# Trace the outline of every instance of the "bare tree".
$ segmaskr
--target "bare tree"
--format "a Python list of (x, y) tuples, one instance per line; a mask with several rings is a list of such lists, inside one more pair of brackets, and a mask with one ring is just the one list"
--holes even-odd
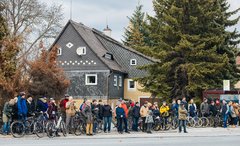
[(50, 6), (44, 3), (40, 2), (40, 0), (3, 0), (3, 4), (5, 5), (4, 16), (7, 21), (11, 39), (12, 38), (21, 38), (21, 47), (22, 49), (19, 55), (18, 54), (19, 59), (25, 57), (34, 52), (38, 52), (34, 49), (38, 48), (38, 44), (42, 39), (45, 42), (54, 38), (58, 34), (62, 27), (61, 22), (63, 19), (62, 6), (54, 4)]

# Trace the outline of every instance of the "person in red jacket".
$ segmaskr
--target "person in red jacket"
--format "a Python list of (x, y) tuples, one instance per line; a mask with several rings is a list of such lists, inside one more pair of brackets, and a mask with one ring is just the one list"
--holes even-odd
[(63, 120), (66, 121), (66, 104), (69, 100), (69, 96), (67, 93), (64, 98), (64, 100), (63, 98), (60, 102), (60, 112), (61, 110)]
[(127, 117), (128, 119), (128, 109), (126, 104), (124, 100), (122, 100), (121, 105), (121, 109), (122, 107), (125, 113), (125, 117), (123, 119), (124, 124), (125, 128), (125, 131), (126, 133), (130, 133), (127, 128), (128, 128)]

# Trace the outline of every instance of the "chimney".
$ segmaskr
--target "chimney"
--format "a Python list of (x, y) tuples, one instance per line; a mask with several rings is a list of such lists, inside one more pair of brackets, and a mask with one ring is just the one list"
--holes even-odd
[(108, 26), (107, 24), (107, 26), (104, 30), (103, 28), (103, 33), (109, 37), (111, 37), (111, 33), (112, 31)]

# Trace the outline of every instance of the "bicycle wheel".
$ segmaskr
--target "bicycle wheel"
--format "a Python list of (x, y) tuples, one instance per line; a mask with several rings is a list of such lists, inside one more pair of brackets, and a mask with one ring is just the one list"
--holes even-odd
[(78, 125), (75, 129), (74, 133), (76, 136), (80, 136), (83, 132), (82, 126), (80, 125)]
[(164, 126), (164, 130), (169, 130), (171, 127), (171, 121), (168, 120), (170, 119), (165, 119), (167, 120), (165, 124), (164, 122), (165, 128)]
[(161, 129), (161, 125), (159, 121), (155, 121), (153, 125), (153, 130), (155, 131), (159, 131)]
[(207, 127), (209, 124), (209, 120), (205, 117), (203, 117), (201, 118), (202, 122), (202, 127)]
[(42, 122), (35, 122), (34, 125), (34, 131), (36, 135), (40, 138), (44, 137), (45, 129), (44, 128), (44, 124), (43, 126)]
[(214, 126), (214, 123), (215, 119), (216, 118), (213, 117), (209, 118), (209, 126), (212, 127)]
[(179, 124), (179, 122), (177, 118), (173, 118), (175, 119), (172, 119), (171, 126), (172, 129), (174, 130), (178, 128)]
[(194, 119), (195, 123), (195, 127), (198, 128), (202, 127), (202, 119), (197, 117), (195, 118)]
[(34, 133), (34, 122), (29, 120), (27, 120), (25, 124), (25, 133), (26, 135), (30, 135)]
[(55, 137), (56, 135), (56, 130), (57, 132), (55, 124), (51, 121), (48, 121), (46, 125), (46, 132), (48, 137), (51, 138)]
[(25, 127), (23, 123), (24, 122), (18, 121), (16, 121), (12, 123), (10, 127), (11, 131), (11, 135), (12, 133), (13, 137), (18, 138), (20, 138), (24, 136), (25, 134)]
[(66, 137), (67, 135), (67, 131), (65, 123), (62, 121), (60, 123), (60, 127), (59, 128), (61, 133), (62, 131), (63, 136)]

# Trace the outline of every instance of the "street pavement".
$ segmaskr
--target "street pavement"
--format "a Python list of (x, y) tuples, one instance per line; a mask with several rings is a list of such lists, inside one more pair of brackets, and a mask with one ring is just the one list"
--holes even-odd
[(154, 132), (152, 134), (148, 134), (140, 132), (136, 132), (129, 134), (125, 133), (121, 135), (115, 132), (109, 133), (103, 133), (92, 136), (85, 136), (83, 135), (79, 136), (69, 135), (66, 137), (62, 137), (50, 138), (46, 137), (42, 138), (38, 138), (35, 136), (27, 136), (18, 139), (11, 136), (0, 136), (0, 146), (80, 146), (91, 146), (95, 145), (100, 146), (144, 146), (148, 145), (155, 146), (162, 146), (160, 145), (169, 146), (184, 146), (188, 145), (197, 146), (240, 146), (240, 128), (226, 128), (228, 129), (220, 128), (189, 128), (188, 131), (190, 133), (178, 133), (177, 130)]

